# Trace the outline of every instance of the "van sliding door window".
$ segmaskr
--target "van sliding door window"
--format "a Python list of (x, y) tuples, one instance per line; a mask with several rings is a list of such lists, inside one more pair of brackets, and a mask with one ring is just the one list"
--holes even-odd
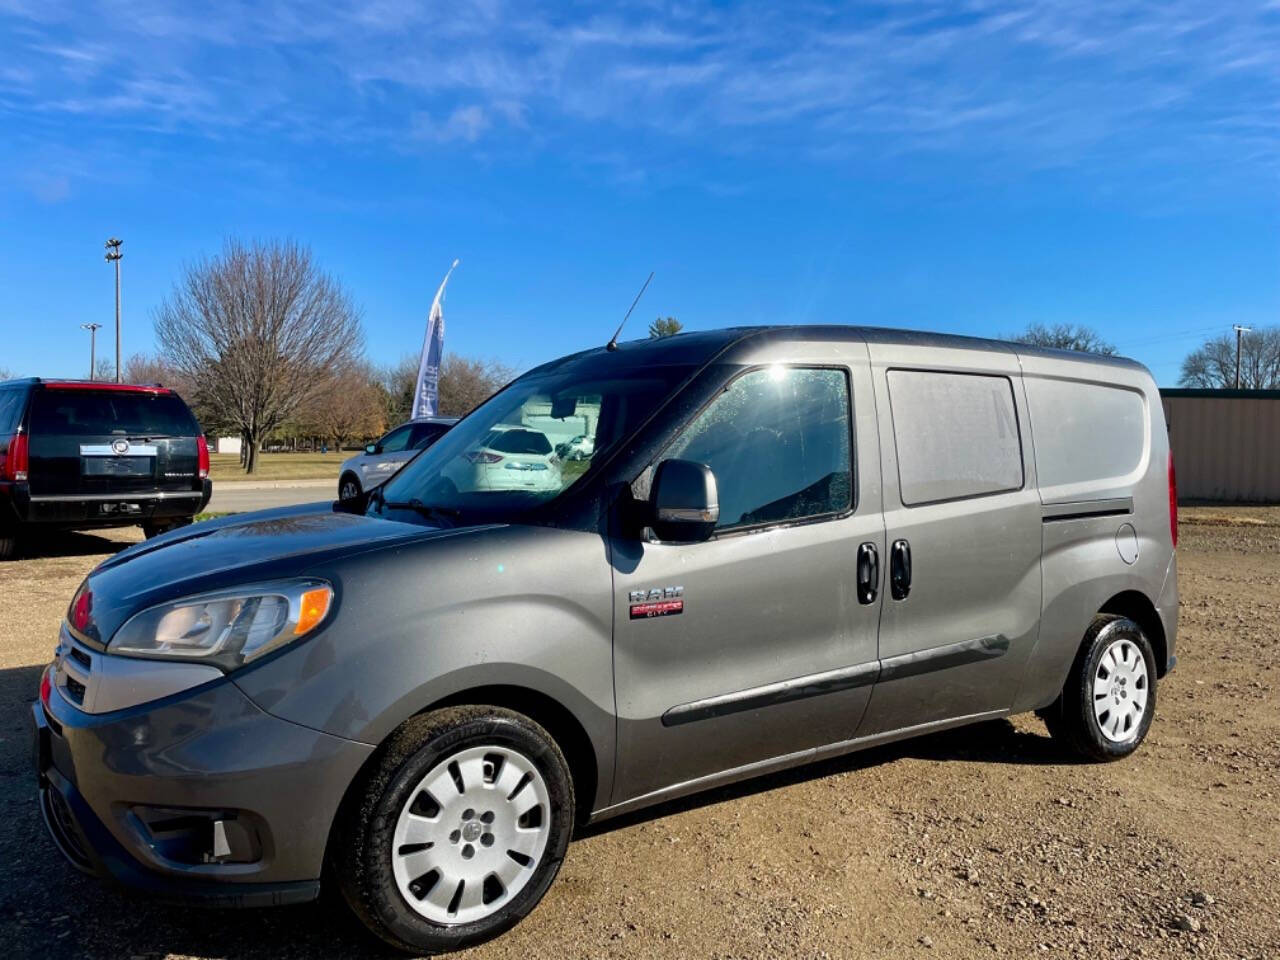
[(890, 370), (887, 374), (902, 503), (908, 506), (987, 495), (1019, 489), (1023, 486), (1023, 462), (1012, 385), (1007, 377), (913, 370)]
[(683, 431), (663, 456), (707, 464), (716, 476), (720, 506), (718, 531), (842, 514), (852, 509), (854, 493), (848, 373), (838, 369), (775, 366), (748, 372), (737, 378)]

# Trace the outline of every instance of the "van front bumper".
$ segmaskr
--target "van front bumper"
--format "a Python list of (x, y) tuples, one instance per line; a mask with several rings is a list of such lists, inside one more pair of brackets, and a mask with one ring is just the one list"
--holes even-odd
[(40, 791), (40, 805), (50, 836), (67, 859), (80, 870), (159, 896), (223, 906), (257, 906), (302, 902), (316, 898), (329, 832), (346, 789), (374, 748), (284, 721), (262, 711), (227, 679), (148, 704), (97, 716), (81, 712), (53, 687), (47, 671), (33, 708), (33, 758)]

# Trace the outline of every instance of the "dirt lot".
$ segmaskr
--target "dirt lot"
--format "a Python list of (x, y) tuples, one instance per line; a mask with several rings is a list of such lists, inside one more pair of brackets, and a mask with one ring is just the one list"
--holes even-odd
[[(1073, 764), (1054, 747), (1035, 718), (1021, 717), (893, 746), (699, 797), (589, 833), (573, 844), (559, 881), (532, 918), (472, 957), (968, 957), (989, 955), (1280, 958), (1280, 511), (1251, 511), (1254, 522), (1240, 526), (1237, 511), (1193, 511), (1180, 550), (1182, 600), (1179, 669), (1159, 688), (1158, 716), (1146, 745), (1129, 761), (1103, 766)], [(180, 957), (353, 957), (385, 955), (330, 904), (237, 914), (166, 908), (104, 888), (65, 865), (43, 833), (29, 771), (25, 711), (53, 645), (57, 623), (80, 577), (118, 541), (73, 535), (50, 557), (0, 566), (0, 933), (7, 956)]]

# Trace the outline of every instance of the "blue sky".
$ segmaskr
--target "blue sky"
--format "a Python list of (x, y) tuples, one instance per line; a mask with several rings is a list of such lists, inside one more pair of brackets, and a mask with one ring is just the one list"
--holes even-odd
[(21, 374), (82, 375), (88, 353), (81, 321), (112, 322), (112, 281), (101, 241), (124, 238), (125, 354), (152, 349), (151, 313), (184, 263), (217, 250), (225, 236), (300, 239), (344, 281), (364, 310), (369, 358), (383, 363), (418, 349), (430, 297), (453, 256), (463, 259), (448, 295), (446, 350), (525, 366), (606, 340), (649, 269), (657, 274), (627, 332), (640, 336), (652, 316), (674, 314), (690, 329), (760, 322), (859, 322), (997, 336), (1035, 322), (1086, 322), (1173, 384), (1181, 357), (1205, 335), (1280, 319), (1280, 4), (1215, 2), (889, 2), (863, 5), (775, 4), (452, 2), (221, 2), (217, 5), (0, 0), (0, 365)]

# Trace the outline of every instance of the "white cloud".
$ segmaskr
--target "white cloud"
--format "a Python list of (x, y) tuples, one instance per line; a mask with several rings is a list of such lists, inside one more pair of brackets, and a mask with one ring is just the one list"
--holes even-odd
[(437, 6), (402, 0), (338, 0), (315, 7), (285, 0), (233, 0), (198, 11), (154, 0), (109, 0), (104, 8), (0, 0), (0, 25), (10, 27), (0, 79), (0, 109), (11, 116), (84, 122), (223, 137), (273, 131), (299, 139), (399, 143), (409, 139), (493, 150), (507, 136), (512, 150), (526, 150), (530, 130), (550, 149), (621, 130), (643, 131), (650, 150), (785, 151), (786, 157), (881, 159), (912, 153), (972, 156), (1018, 168), (1067, 163), (1176, 163), (1188, 146), (1220, 168), (1273, 175), (1280, 161), (1275, 122), (1280, 99), (1280, 19), (1273, 10), (1210, 0), (1081, 0), (902, 0), (861, 11), (781, 2), (722, 7), (637, 1), (576, 19), (562, 5), (480, 0)]
[(428, 139), (441, 142), (458, 141), (473, 143), (481, 137), (492, 125), (487, 113), (480, 107), (473, 105), (457, 108), (441, 123), (437, 123), (427, 114), (417, 114), (414, 119), (413, 132), (420, 139)]

